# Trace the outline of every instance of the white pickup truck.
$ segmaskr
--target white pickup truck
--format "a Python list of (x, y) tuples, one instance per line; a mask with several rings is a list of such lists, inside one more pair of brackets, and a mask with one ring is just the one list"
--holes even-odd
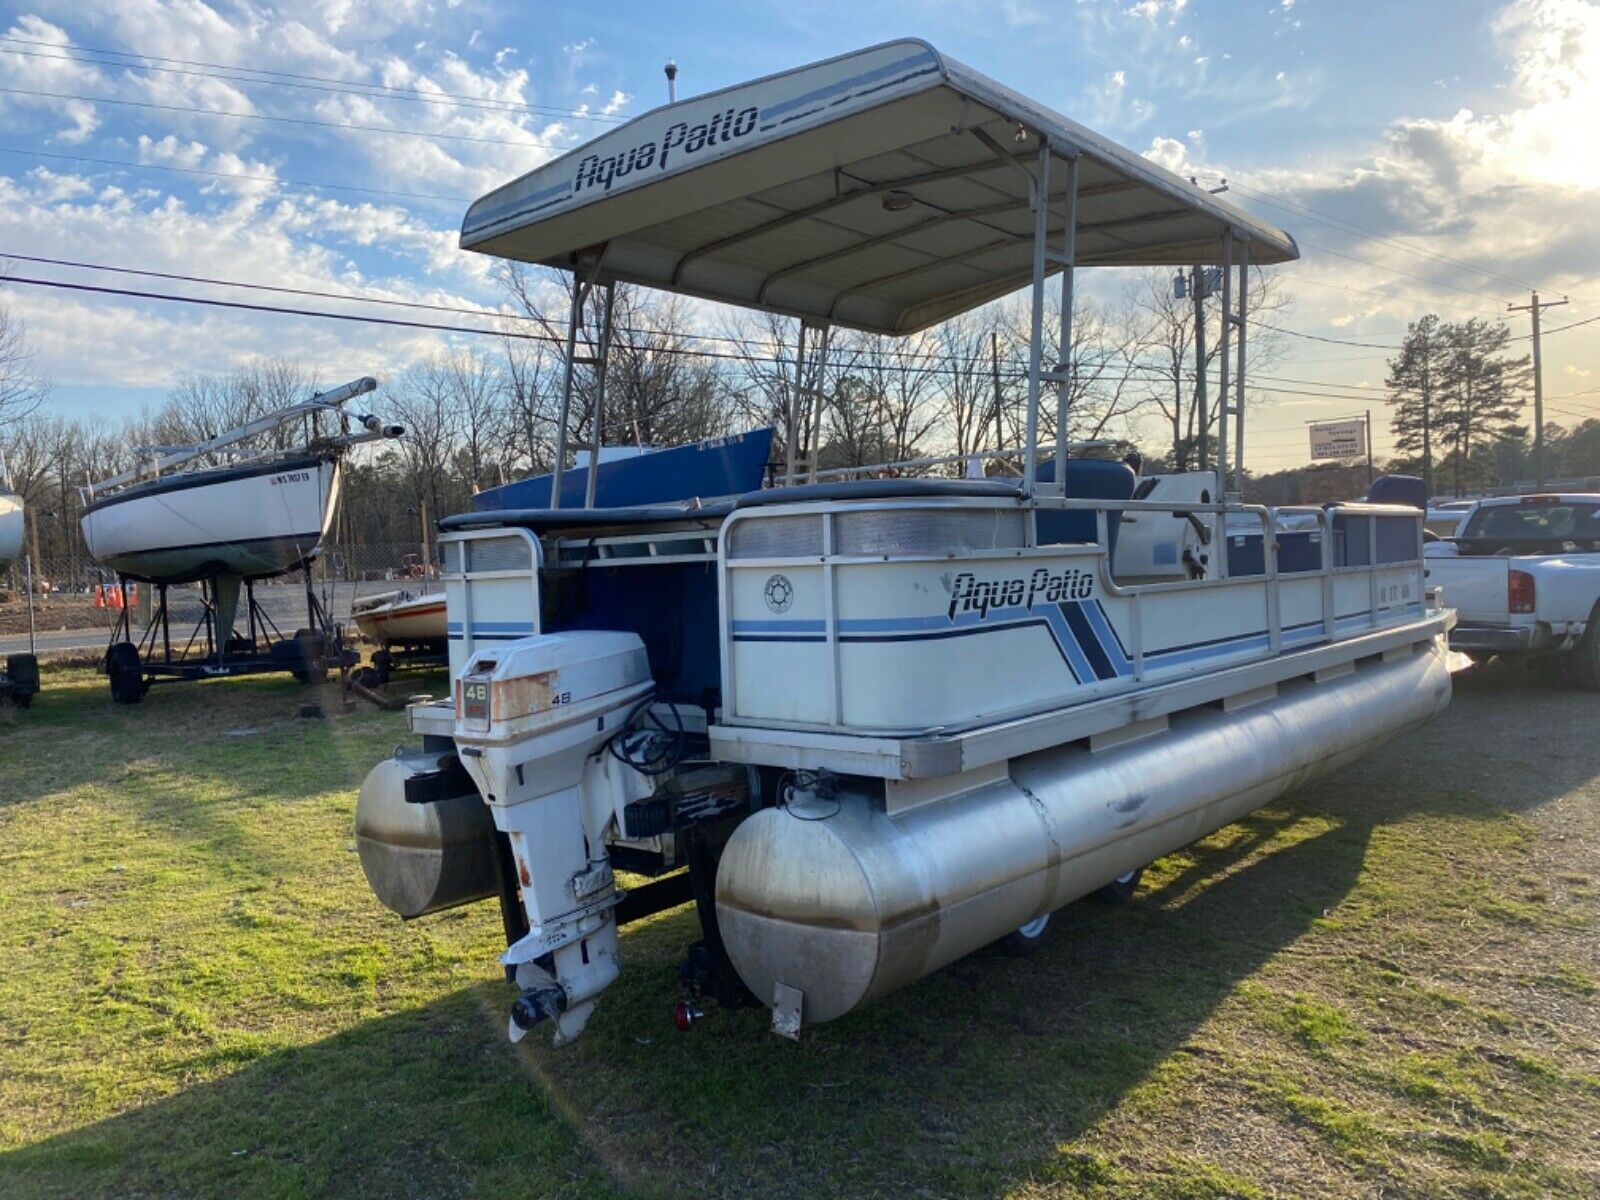
[(1540, 656), (1560, 666), (1569, 681), (1588, 690), (1600, 690), (1600, 493), (1496, 497), (1479, 500), (1464, 518), (1456, 536), (1429, 541), (1424, 550), (1428, 582), (1443, 587), (1444, 603), (1458, 612), (1458, 622), (1450, 636), (1450, 645), (1480, 662), (1495, 655)]

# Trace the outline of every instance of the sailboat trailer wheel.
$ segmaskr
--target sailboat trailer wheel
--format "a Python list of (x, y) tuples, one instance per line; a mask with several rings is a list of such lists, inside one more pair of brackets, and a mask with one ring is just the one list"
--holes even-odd
[(115, 703), (132, 705), (141, 701), (149, 688), (144, 680), (142, 665), (137, 648), (131, 642), (117, 642), (108, 648), (105, 663), (105, 668), (112, 698)]

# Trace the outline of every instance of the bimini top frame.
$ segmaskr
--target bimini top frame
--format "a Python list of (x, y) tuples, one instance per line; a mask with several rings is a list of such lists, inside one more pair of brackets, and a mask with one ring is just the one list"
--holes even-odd
[[(811, 354), (826, 353), (828, 328), (834, 324), (886, 335), (908, 335), (1032, 283), (1033, 295), (1026, 481), (1034, 477), (1041, 390), (1056, 385), (1058, 427), (1064, 427), (1073, 266), (1236, 265), (1281, 263), (1299, 256), (1294, 239), (1159, 166), (945, 56), (919, 39), (892, 42), (656, 109), (494, 191), (470, 206), (460, 236), (466, 249), (573, 271), (577, 301), (591, 288), (628, 282), (797, 317), (813, 330)], [(796, 473), (795, 447), (808, 431), (802, 406), (815, 396), (815, 364), (798, 364), (787, 433), (790, 482)], [(1058, 364), (1043, 362), (1044, 280), (1061, 274), (1064, 318)], [(603, 320), (597, 352), (583, 360), (603, 367), (608, 330)], [(820, 402), (810, 405), (811, 428), (820, 414)], [(576, 342), (576, 303), (568, 359)]]

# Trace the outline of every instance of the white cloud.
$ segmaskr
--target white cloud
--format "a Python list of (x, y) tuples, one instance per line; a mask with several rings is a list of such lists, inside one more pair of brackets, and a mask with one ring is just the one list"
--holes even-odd
[(86, 180), (74, 175), (57, 174), (43, 167), (37, 167), (27, 173), (34, 186), (34, 191), (39, 203), (50, 204), (87, 195), (94, 190)]
[(139, 161), (175, 166), (187, 169), (198, 169), (204, 161), (207, 150), (206, 144), (196, 141), (182, 142), (171, 133), (157, 140), (142, 134), (138, 139)]
[(1123, 11), (1126, 15), (1152, 22), (1164, 21), (1169, 24), (1176, 21), (1188, 6), (1188, 0), (1139, 0)]
[(1158, 136), (1153, 138), (1149, 146), (1143, 153), (1145, 157), (1169, 170), (1182, 175), (1191, 173), (1187, 146), (1178, 139)]

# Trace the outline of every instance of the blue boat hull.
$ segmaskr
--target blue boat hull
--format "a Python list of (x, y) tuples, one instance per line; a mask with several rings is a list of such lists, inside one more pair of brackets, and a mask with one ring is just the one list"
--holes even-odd
[[(760, 489), (775, 430), (767, 428), (599, 464), (594, 508), (632, 507), (699, 497), (707, 498), (737, 495)], [(480, 492), (473, 498), (472, 509), (477, 512), (550, 507), (552, 475), (546, 474)], [(560, 508), (584, 507), (588, 481), (588, 467), (562, 472)]]

